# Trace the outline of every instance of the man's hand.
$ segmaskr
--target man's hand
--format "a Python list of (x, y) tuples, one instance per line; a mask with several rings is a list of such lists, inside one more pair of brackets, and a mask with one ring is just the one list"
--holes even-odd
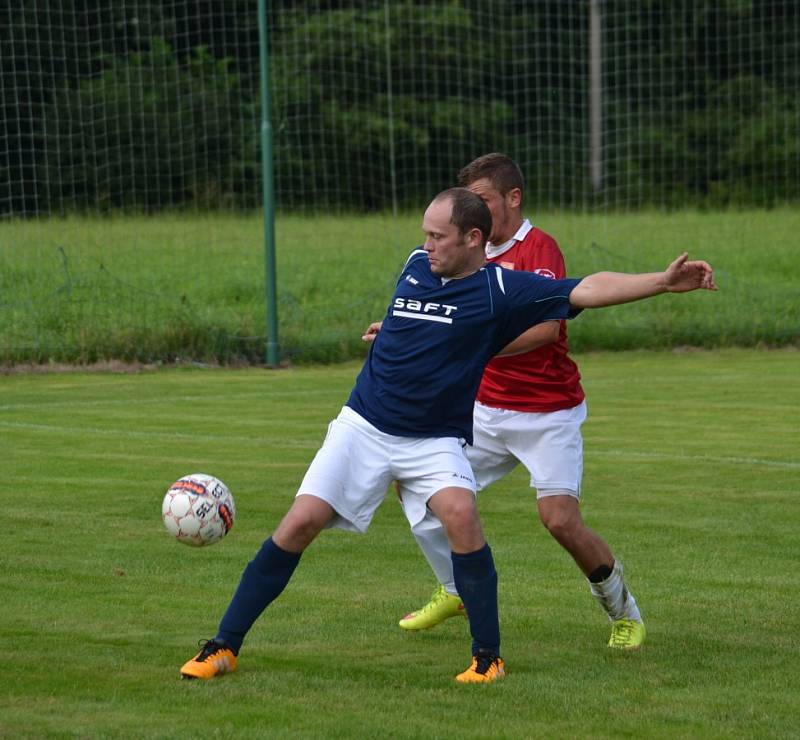
[(714, 281), (712, 267), (706, 262), (701, 260), (695, 261), (688, 261), (688, 253), (684, 253), (670, 264), (665, 272), (665, 282), (668, 292), (686, 292), (697, 289), (718, 290)]
[(366, 331), (362, 336), (362, 341), (369, 343), (373, 341), (376, 337), (382, 326), (382, 322), (374, 322), (369, 325)]

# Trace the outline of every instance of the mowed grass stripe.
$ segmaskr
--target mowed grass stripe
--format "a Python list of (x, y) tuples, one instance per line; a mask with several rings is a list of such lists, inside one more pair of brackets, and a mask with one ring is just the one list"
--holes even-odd
[[(126, 430), (108, 429), (84, 427), (59, 427), (51, 425), (33, 424), (18, 422), (0, 422), (0, 428), (21, 429), (39, 432), (41, 431), (74, 438), (76, 434), (114, 436), (125, 438), (194, 440), (236, 442), (250, 446), (262, 446), (278, 443), (282, 448), (297, 449), (318, 449), (319, 443), (311, 441), (305, 442), (287, 440), (284, 435), (276, 436), (210, 435), (206, 434), (141, 432)], [(800, 462), (787, 462), (763, 459), (690, 454), (672, 454), (648, 452), (627, 449), (623, 451), (606, 450), (595, 452), (597, 456), (607, 458), (635, 458), (642, 461), (666, 461), (671, 462), (706, 461), (711, 463), (762, 466), (786, 469), (800, 469)], [(132, 458), (136, 455), (111, 454), (103, 457)], [(275, 422), (285, 429), (291, 429), (292, 425)], [(271, 463), (270, 466), (280, 466), (284, 464)]]
[[(280, 441), (281, 446), (306, 448), (313, 441), (308, 443), (298, 440), (287, 440), (285, 435), (277, 436), (252, 436), (225, 434), (210, 434), (183, 432), (168, 432), (138, 431), (127, 429), (115, 429), (91, 427), (60, 426), (20, 422), (0, 422), (0, 428), (27, 430), (34, 432), (44, 432), (71, 437), (82, 435), (89, 437), (97, 435), (135, 439), (135, 438), (151, 440), (162, 439), (236, 442), (249, 445), (262, 445)], [(304, 429), (307, 425), (299, 424), (285, 424), (281, 422), (275, 422), (274, 426), (280, 426), (285, 431), (293, 429)], [(203, 419), (198, 416), (194, 421), (201, 423)], [(270, 426), (274, 424), (264, 423), (264, 426)]]
[(800, 469), (800, 462), (786, 462), (753, 458), (742, 458), (723, 456), (699, 455), (684, 455), (644, 452), (626, 449), (625, 451), (615, 451), (611, 450), (595, 451), (594, 454), (600, 457), (616, 459), (627, 458), (634, 458), (645, 462), (659, 461), (684, 463), (685, 462), (705, 462), (717, 464), (726, 464), (753, 466), (762, 466), (783, 469)]

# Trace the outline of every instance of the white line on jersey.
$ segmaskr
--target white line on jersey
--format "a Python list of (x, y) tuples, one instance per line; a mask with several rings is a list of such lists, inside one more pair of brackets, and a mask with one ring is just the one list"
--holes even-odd
[(496, 277), (500, 288), (503, 294), (505, 294), (505, 289), (502, 274), (502, 270), (496, 268), (495, 271)]
[(416, 249), (412, 251), (412, 252), (409, 256), (404, 266), (404, 267), (408, 265), (415, 256), (422, 254), (427, 254), (427, 252), (423, 249)]
[(429, 315), (397, 310), (393, 310), (392, 315), (395, 316), (411, 318), (437, 322), (451, 324), (453, 323), (453, 319), (446, 317), (433, 315)]

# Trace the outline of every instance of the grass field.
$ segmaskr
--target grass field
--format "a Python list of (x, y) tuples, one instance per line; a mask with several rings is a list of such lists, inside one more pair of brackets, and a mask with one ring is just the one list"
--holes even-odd
[[(113, 359), (147, 361), (262, 362), (265, 355), (266, 318), (262, 219), (257, 215), (165, 215), (149, 217), (0, 222), (0, 364), (50, 361), (82, 363)], [(800, 266), (797, 256), (800, 210), (789, 208), (731, 213), (535, 213), (535, 223), (559, 238), (571, 276), (603, 270), (634, 272), (661, 270), (682, 250), (709, 260), (716, 268), (720, 294), (661, 298), (584, 317), (571, 328), (571, 344), (577, 350), (660, 348), (682, 346), (783, 346), (800, 344)], [(421, 241), (420, 213), (399, 216), (280, 216), (277, 221), (277, 263), (279, 336), (283, 358), (298, 363), (341, 361), (362, 356), (360, 336), (367, 323), (383, 316), (398, 273), (410, 250)]]
[[(244, 644), (238, 673), (209, 683), (179, 681), (178, 670), (199, 639), (212, 635), (244, 566), (290, 503), (301, 476), (353, 382), (357, 364), (283, 370), (172, 369), (138, 374), (25, 374), (0, 376), (0, 426), (5, 494), (1, 576), (5, 678), (0, 683), (0, 737), (296, 737), (797, 738), (800, 734), (800, 644), (797, 639), (800, 440), (797, 350), (583, 354), (579, 357), (590, 406), (585, 438), (584, 518), (610, 541), (624, 564), (648, 625), (648, 642), (638, 655), (611, 654), (605, 645), (609, 629), (577, 569), (537, 523), (525, 475), (519, 470), (481, 496), (480, 507), (499, 570), (506, 681), (489, 687), (457, 686), (450, 677), (468, 664), (467, 624), (453, 621), (424, 634), (403, 634), (395, 625), (402, 613), (426, 599), (433, 584), (393, 498), (387, 499), (366, 536), (326, 531), (307, 553), (283, 597), (269, 608)], [(237, 499), (237, 525), (221, 544), (197, 551), (172, 541), (160, 522), (160, 502), (167, 485), (182, 474), (210, 471), (228, 483)]]

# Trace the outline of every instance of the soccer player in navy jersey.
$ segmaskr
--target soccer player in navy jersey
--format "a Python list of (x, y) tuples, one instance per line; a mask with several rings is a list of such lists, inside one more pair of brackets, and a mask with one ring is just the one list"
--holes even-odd
[(238, 652), (252, 624), (287, 585), (305, 549), (326, 526), (364, 533), (393, 480), (398, 481), (406, 516), (412, 526), (430, 511), (443, 523), (450, 545), (456, 586), (468, 614), (472, 643), (472, 664), (455, 678), (462, 683), (491, 682), (504, 676), (497, 608), (497, 578), (490, 548), (484, 538), (475, 502), (475, 481), (463, 447), (472, 440), (472, 407), (486, 362), (529, 327), (540, 322), (574, 317), (584, 308), (615, 305), (663, 293), (716, 288), (709, 264), (679, 256), (664, 272), (635, 275), (601, 272), (583, 279), (554, 280), (485, 264), (484, 246), (493, 226), (490, 211), (481, 198), (462, 187), (441, 192), (431, 203), (423, 216), (424, 247), (414, 250), (406, 262), (384, 321), (345, 407), (329, 427), (328, 435), (310, 466), (286, 515), (246, 568), (215, 637), (181, 668), (182, 677), (207, 679), (236, 670)]

